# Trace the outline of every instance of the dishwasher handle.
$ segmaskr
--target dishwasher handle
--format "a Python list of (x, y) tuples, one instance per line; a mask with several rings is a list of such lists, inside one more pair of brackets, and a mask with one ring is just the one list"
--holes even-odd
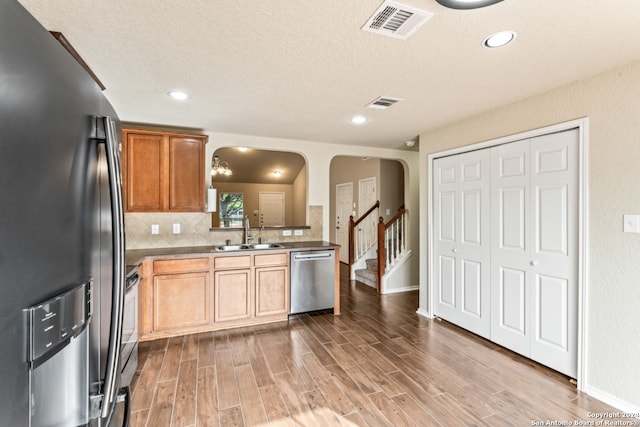
[(335, 252), (331, 251), (330, 252), (308, 253), (306, 253), (294, 254), (293, 259), (296, 261), (317, 260), (322, 259), (328, 259), (333, 258)]

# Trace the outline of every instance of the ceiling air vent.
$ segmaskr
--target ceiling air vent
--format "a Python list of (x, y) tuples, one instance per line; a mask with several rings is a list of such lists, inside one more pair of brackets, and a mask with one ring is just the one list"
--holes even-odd
[(381, 109), (385, 109), (390, 107), (401, 100), (402, 99), (397, 98), (385, 97), (382, 96), (377, 98), (365, 106), (368, 108)]
[(406, 39), (418, 29), (424, 23), (434, 15), (429, 12), (401, 4), (393, 1), (386, 0), (363, 26), (362, 30), (400, 39)]

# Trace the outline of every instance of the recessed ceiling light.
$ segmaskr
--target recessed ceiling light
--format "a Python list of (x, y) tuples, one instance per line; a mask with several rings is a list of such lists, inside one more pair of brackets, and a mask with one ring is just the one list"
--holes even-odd
[(363, 124), (367, 122), (367, 118), (365, 116), (359, 115), (355, 115), (357, 116), (352, 117), (351, 122), (354, 124)]
[(406, 146), (409, 147), (413, 147), (415, 145), (415, 141), (413, 140), (407, 140), (405, 143)]
[(178, 100), (182, 100), (180, 101), (186, 100), (192, 98), (187, 93), (179, 91), (170, 91), (166, 94), (173, 99)]
[(249, 149), (246, 147), (237, 147), (237, 149), (241, 152), (245, 152)]
[(456, 9), (471, 9), (480, 8), (492, 5), (502, 1), (503, 0), (436, 0), (437, 2), (446, 7)]
[(517, 33), (513, 31), (501, 31), (490, 36), (486, 38), (483, 42), (484, 47), (493, 48), (501, 47), (513, 41), (516, 37)]

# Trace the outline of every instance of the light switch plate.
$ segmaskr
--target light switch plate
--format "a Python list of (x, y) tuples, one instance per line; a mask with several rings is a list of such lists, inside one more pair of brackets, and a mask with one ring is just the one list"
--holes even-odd
[(303, 234), (303, 230), (295, 230), (294, 232), (295, 236), (302, 236)]
[(640, 215), (635, 215), (625, 214), (623, 217), (624, 226), (623, 224), (623, 231), (627, 233), (640, 233)]
[(291, 230), (283, 230), (282, 235), (285, 236), (291, 236), (292, 234)]
[(181, 230), (180, 224), (179, 223), (175, 223), (174, 225), (173, 223), (173, 234), (180, 234)]

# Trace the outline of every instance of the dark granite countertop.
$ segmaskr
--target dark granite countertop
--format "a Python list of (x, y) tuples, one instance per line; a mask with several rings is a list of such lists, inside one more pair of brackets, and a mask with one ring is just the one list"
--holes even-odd
[(135, 265), (139, 264), (147, 257), (176, 258), (186, 258), (196, 256), (222, 255), (244, 253), (255, 253), (271, 251), (311, 250), (334, 249), (341, 247), (336, 244), (324, 241), (302, 241), (298, 242), (277, 242), (283, 246), (279, 248), (259, 249), (240, 249), (236, 251), (220, 251), (216, 249), (219, 245), (158, 248), (126, 250), (126, 265)]

